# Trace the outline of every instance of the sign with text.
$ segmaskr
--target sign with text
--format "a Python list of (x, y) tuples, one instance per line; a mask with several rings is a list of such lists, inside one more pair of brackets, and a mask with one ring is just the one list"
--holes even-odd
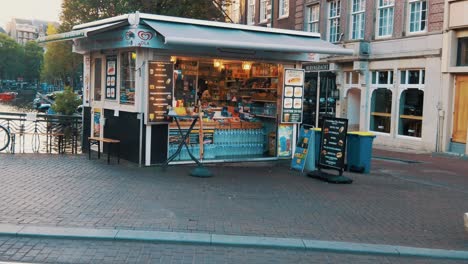
[(320, 149), (319, 160), (319, 166), (322, 167), (336, 169), (342, 171), (344, 168), (345, 154), (346, 142), (346, 138), (348, 126), (348, 119), (327, 117), (323, 119), (322, 129), (322, 133)]
[(173, 78), (173, 69), (174, 67), (172, 62), (159, 62), (151, 61), (148, 65), (148, 97), (147, 95), (148, 105), (147, 124), (154, 124), (169, 123), (169, 120), (166, 115), (168, 111), (168, 108), (172, 106), (173, 92), (173, 87), (174, 83)]
[(282, 123), (302, 123), (303, 107), (304, 85), (304, 70), (298, 69), (285, 69), (284, 78), (282, 109), (281, 119)]
[(107, 56), (106, 61), (106, 86), (105, 92), (106, 90), (105, 97), (107, 99), (116, 99), (117, 89), (116, 91), (117, 84), (116, 86), (117, 78), (117, 57), (113, 55), (114, 56)]

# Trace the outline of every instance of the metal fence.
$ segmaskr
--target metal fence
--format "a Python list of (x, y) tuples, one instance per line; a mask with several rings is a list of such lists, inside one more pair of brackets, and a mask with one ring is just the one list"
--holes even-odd
[[(0, 112), (0, 124), (10, 130), (11, 138), (10, 147), (3, 151), (13, 153), (70, 153), (75, 154), (81, 152), (82, 128), (82, 116), (74, 116), (52, 115), (30, 113), (10, 113)], [(0, 138), (0, 143), (3, 143), (4, 138)]]

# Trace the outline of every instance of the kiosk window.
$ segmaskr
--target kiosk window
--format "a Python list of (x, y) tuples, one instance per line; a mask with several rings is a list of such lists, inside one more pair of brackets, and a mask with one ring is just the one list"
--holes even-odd
[(121, 72), (120, 95), (120, 104), (135, 104), (135, 74), (136, 56), (136, 52), (125, 52), (121, 54)]
[(99, 101), (101, 100), (102, 86), (102, 59), (100, 58), (96, 58), (94, 61), (95, 66), (94, 69), (94, 99), (95, 101)]

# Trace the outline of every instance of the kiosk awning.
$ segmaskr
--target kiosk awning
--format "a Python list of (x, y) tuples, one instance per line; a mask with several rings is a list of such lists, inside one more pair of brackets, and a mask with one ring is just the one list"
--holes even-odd
[(90, 35), (95, 34), (106, 31), (128, 24), (129, 23), (125, 21), (123, 22), (118, 22), (86, 28), (85, 29), (75, 30), (69, 32), (40, 37), (37, 40), (38, 43), (61, 41), (75, 39), (85, 38), (89, 36)]
[(272, 32), (262, 32), (233, 28), (225, 28), (193, 24), (151, 20), (146, 19), (142, 21), (164, 37), (164, 43), (170, 45), (185, 45), (220, 48), (255, 50), (278, 52), (292, 52), (315, 53), (342, 55), (353, 55), (353, 50), (346, 49), (322, 40), (318, 37), (314, 36), (306, 36), (303, 34), (288, 34)]

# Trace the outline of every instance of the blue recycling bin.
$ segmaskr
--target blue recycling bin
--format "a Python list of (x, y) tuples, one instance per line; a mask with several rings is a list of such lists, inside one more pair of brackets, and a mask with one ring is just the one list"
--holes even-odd
[(347, 149), (346, 158), (348, 170), (358, 172), (366, 173), (370, 173), (372, 153), (372, 146), (375, 135), (369, 132), (349, 132), (347, 135)]

